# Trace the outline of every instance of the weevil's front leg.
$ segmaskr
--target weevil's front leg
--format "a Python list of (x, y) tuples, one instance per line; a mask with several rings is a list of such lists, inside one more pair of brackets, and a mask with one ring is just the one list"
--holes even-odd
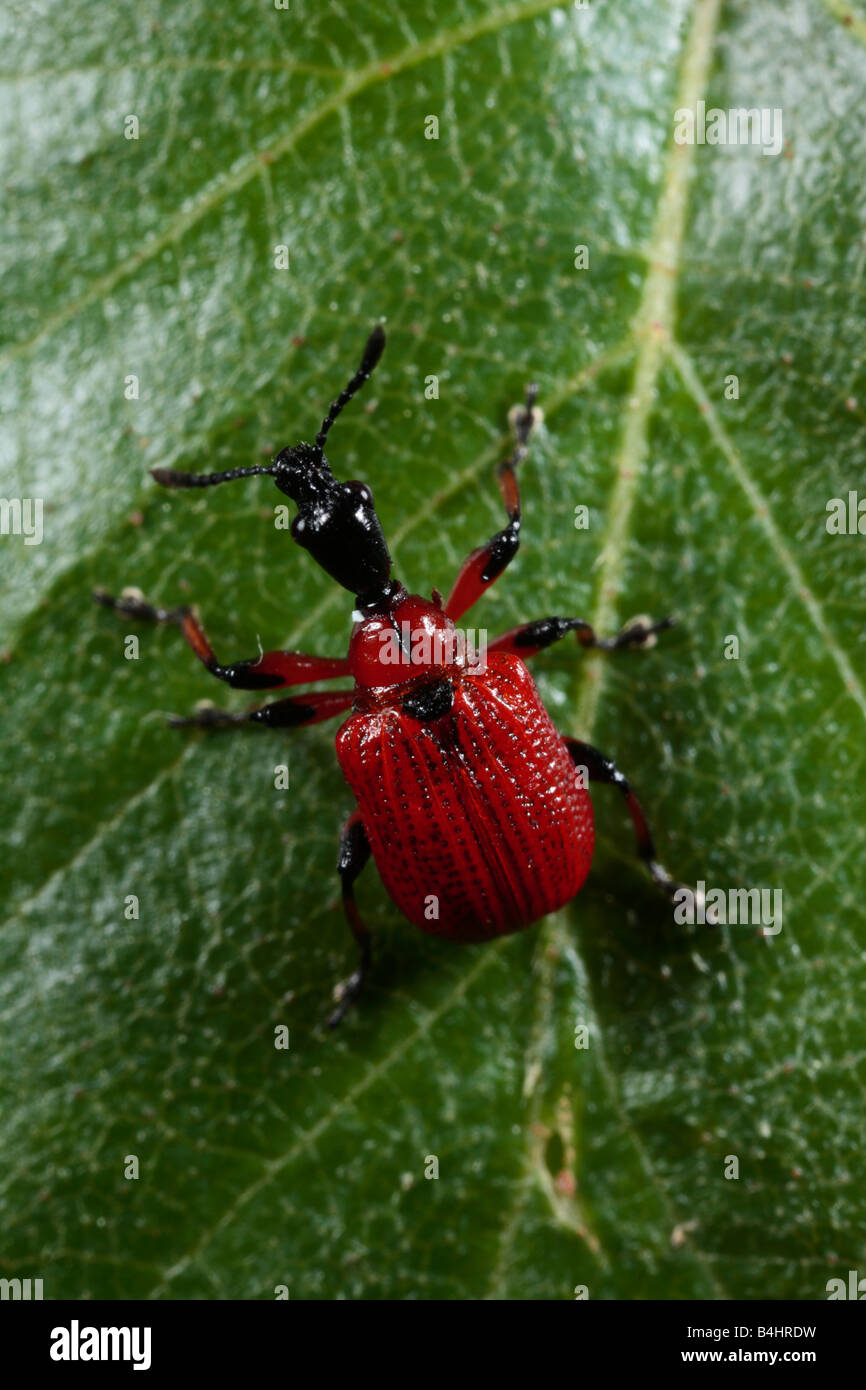
[(218, 661), (201, 624), (191, 607), (185, 604), (174, 608), (160, 608), (148, 602), (137, 590), (127, 589), (117, 599), (100, 590), (93, 591), (97, 602), (136, 619), (161, 623), (170, 623), (178, 627), (193, 652), (213, 676), (234, 688), (246, 690), (273, 689), (292, 686), (349, 674), (348, 660), (344, 658), (326, 658), (296, 652), (276, 651), (267, 652), (256, 658), (241, 660), (225, 666)]
[(615, 637), (605, 638), (598, 637), (589, 622), (583, 619), (554, 617), (534, 621), (511, 629), (489, 644), (487, 652), (502, 652), (519, 656), (525, 660), (558, 641), (570, 632), (575, 632), (579, 644), (585, 648), (612, 651), (628, 647), (647, 647), (653, 645), (656, 633), (673, 627), (675, 621), (671, 616), (653, 623), (648, 617), (641, 616), (632, 620)]
[(508, 526), (493, 536), (485, 545), (474, 550), (463, 563), (445, 606), (446, 615), (456, 622), (473, 605), (485, 590), (503, 571), (514, 557), (519, 547), (519, 536), (522, 518), (517, 468), (528, 452), (528, 440), (540, 414), (534, 407), (538, 387), (533, 385), (528, 388), (525, 405), (515, 412), (513, 424), (516, 439), (514, 451), (497, 469), (497, 478), (509, 518)]
[(359, 965), (353, 974), (336, 988), (337, 1006), (327, 1020), (329, 1028), (336, 1027), (342, 1020), (349, 1007), (356, 1001), (362, 989), (371, 964), (372, 938), (360, 915), (354, 896), (354, 883), (370, 857), (371, 849), (359, 814), (356, 810), (344, 824), (341, 834), (337, 866), (341, 881), (342, 897), (346, 918), (360, 951)]
[(575, 765), (586, 768), (589, 781), (615, 786), (623, 796), (635, 829), (638, 855), (645, 862), (654, 882), (671, 898), (684, 886), (672, 878), (658, 861), (652, 834), (643, 808), (626, 777), (619, 771), (614, 762), (589, 744), (566, 737), (564, 741)]
[(213, 729), (234, 728), (250, 724), (257, 724), (274, 728), (296, 728), (314, 724), (343, 713), (351, 707), (354, 697), (353, 688), (335, 691), (317, 692), (283, 699), (245, 711), (237, 712), (222, 710), (208, 703), (201, 704), (192, 716), (169, 716), (167, 722), (172, 728), (197, 727)]

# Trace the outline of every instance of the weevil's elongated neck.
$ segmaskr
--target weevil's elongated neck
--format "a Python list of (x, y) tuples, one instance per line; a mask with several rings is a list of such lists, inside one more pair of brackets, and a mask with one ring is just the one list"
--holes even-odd
[(275, 460), (274, 475), (278, 488), (297, 503), (298, 511), (290, 527), (295, 541), (310, 552), (319, 565), (340, 584), (356, 596), (378, 598), (386, 592), (390, 579), (391, 559), (370, 489), (360, 481), (339, 482), (333, 475), (325, 457), (316, 446), (302, 444), (283, 451)]

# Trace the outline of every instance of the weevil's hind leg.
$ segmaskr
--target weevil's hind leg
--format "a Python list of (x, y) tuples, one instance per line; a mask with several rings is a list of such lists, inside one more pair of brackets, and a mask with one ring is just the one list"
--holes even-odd
[(671, 900), (683, 886), (669, 875), (657, 859), (653, 837), (644, 811), (627, 778), (619, 771), (614, 762), (589, 744), (570, 738), (563, 739), (576, 766), (585, 767), (589, 781), (615, 786), (623, 796), (636, 833), (638, 855), (645, 863), (654, 882)]
[(252, 723), (274, 728), (296, 728), (314, 724), (343, 713), (352, 706), (355, 690), (347, 688), (339, 691), (313, 692), (280, 700), (248, 710), (237, 712), (222, 710), (206, 702), (199, 706), (192, 716), (168, 716), (168, 725), (175, 728), (195, 727), (213, 729), (238, 728)]
[(485, 590), (504, 570), (517, 553), (522, 516), (517, 471), (518, 465), (527, 455), (529, 438), (540, 413), (534, 407), (538, 387), (532, 385), (528, 388), (525, 405), (517, 410), (513, 418), (515, 446), (511, 455), (498, 466), (497, 477), (509, 519), (508, 525), (485, 544), (471, 552), (461, 567), (445, 606), (445, 613), (455, 622), (473, 605)]
[(172, 624), (178, 627), (190, 648), (210, 673), (233, 688), (248, 690), (276, 689), (350, 674), (346, 658), (325, 658), (297, 652), (271, 651), (254, 658), (223, 665), (218, 661), (202, 626), (191, 606), (183, 605), (173, 608), (161, 608), (149, 603), (139, 591), (132, 589), (124, 590), (117, 599), (98, 589), (93, 596), (97, 602), (138, 620)]
[(359, 813), (355, 811), (344, 824), (341, 834), (337, 866), (341, 881), (342, 897), (346, 919), (359, 948), (360, 956), (358, 967), (348, 979), (336, 987), (337, 1006), (327, 1020), (328, 1026), (333, 1028), (339, 1025), (349, 1008), (358, 998), (370, 968), (372, 952), (372, 937), (360, 915), (354, 896), (354, 883), (369, 859), (371, 850)]
[(674, 620), (671, 616), (655, 622), (643, 615), (632, 620), (614, 637), (606, 638), (598, 637), (590, 623), (583, 619), (554, 617), (533, 621), (511, 629), (489, 644), (487, 652), (498, 652), (516, 655), (525, 660), (558, 641), (570, 632), (575, 632), (579, 644), (585, 648), (612, 651), (630, 647), (644, 648), (654, 645), (656, 634), (674, 626)]

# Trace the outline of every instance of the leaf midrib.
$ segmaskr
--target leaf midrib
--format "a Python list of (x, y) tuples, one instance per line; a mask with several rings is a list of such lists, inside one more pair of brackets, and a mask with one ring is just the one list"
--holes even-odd
[[(695, 146), (675, 147), (671, 141), (648, 250), (649, 268), (631, 328), (637, 347), (633, 389), (628, 401), (602, 548), (596, 601), (591, 620), (596, 631), (607, 635), (623, 623), (618, 607), (635, 503), (645, 456), (657, 382), (674, 337), (675, 293), (687, 216), (689, 187), (695, 162)], [(536, 951), (536, 1023), (526, 1071), (555, 1043), (556, 1015), (550, 1006), (553, 963), (574, 933), (568, 908), (539, 924)], [(693, 108), (708, 86), (722, 0), (695, 0), (676, 97), (676, 108)], [(602, 1030), (587, 977), (587, 993), (600, 1055), (600, 1067), (610, 1101), (669, 1215), (672, 1230), (676, 1222), (676, 1210), (655, 1173), (641, 1137), (623, 1109), (614, 1077), (604, 1055)], [(602, 653), (585, 653), (577, 677), (577, 728), (580, 737), (590, 742), (606, 681), (606, 661)], [(543, 1161), (535, 1137), (546, 1111), (543, 1087), (534, 1086), (525, 1124), (526, 1143), (524, 1171), (527, 1175)], [(689, 1248), (720, 1298), (726, 1296), (700, 1250), (692, 1243)], [(570, 1230), (585, 1238), (587, 1215), (575, 1202)], [(550, 1185), (540, 1182), (555, 1219), (562, 1220), (561, 1209), (550, 1200)], [(516, 1202), (525, 1200), (526, 1180), (516, 1182)], [(500, 1249), (496, 1273), (507, 1266), (507, 1251)], [(517, 1222), (509, 1212), (503, 1229), (513, 1230)], [(585, 969), (578, 948), (571, 948)]]

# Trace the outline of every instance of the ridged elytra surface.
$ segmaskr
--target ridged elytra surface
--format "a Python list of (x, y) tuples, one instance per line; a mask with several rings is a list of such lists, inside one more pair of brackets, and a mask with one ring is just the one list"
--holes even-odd
[[(430, 934), (454, 940), (479, 941), (519, 930), (571, 900), (588, 874), (594, 841), (591, 800), (522, 660), (494, 652), (483, 672), (468, 672), (456, 683), (452, 712), (425, 725), (395, 706), (350, 717), (337, 737), (338, 759), (355, 795), (379, 873), (393, 901), (410, 921)], [(436, 916), (430, 916), (430, 897), (436, 898)]]

